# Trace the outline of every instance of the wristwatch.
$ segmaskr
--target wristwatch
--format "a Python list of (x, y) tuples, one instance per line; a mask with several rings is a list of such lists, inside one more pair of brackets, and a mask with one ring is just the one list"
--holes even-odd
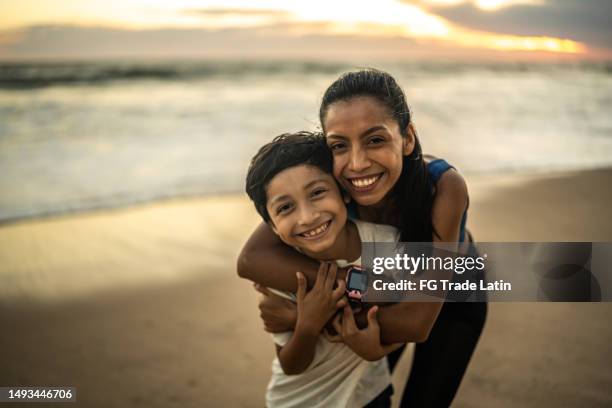
[(367, 271), (357, 266), (352, 266), (347, 270), (346, 281), (346, 295), (352, 308), (361, 307), (362, 299), (367, 290), (368, 285), (368, 276)]

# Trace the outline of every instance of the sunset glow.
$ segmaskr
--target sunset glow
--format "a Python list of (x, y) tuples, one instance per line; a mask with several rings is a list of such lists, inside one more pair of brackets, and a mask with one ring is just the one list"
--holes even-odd
[(435, 14), (435, 7), (455, 7), (466, 4), (489, 14), (514, 5), (542, 5), (545, 0), (416, 0), (412, 2), (396, 0), (381, 0), (374, 5), (371, 1), (353, 0), (312, 0), (308, 2), (290, 2), (274, 0), (265, 0), (256, 2), (245, 0), (188, 0), (164, 1), (127, 0), (111, 2), (102, 0), (69, 1), (65, 0), (52, 0), (45, 3), (35, 0), (22, 0), (18, 2), (3, 2), (0, 6), (0, 26), (5, 27), (0, 33), (1, 43), (9, 43), (18, 29), (34, 25), (59, 25), (100, 26), (134, 30), (178, 28), (215, 30), (230, 28), (276, 27), (281, 26), (291, 35), (315, 34), (322, 35), (385, 36), (391, 38), (422, 39), (437, 42), (442, 45), (508, 51), (544, 51), (552, 53), (586, 54), (589, 49), (587, 45), (570, 37), (562, 38), (551, 36), (527, 36), (495, 33), (464, 27)]

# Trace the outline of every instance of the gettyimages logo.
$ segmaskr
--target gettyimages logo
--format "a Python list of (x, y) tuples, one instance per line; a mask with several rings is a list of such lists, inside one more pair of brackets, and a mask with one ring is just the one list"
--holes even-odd
[(365, 301), (378, 302), (421, 301), (447, 301), (468, 302), (491, 301), (520, 301), (589, 302), (612, 301), (612, 243), (479, 243), (459, 251), (456, 244), (446, 243), (364, 243), (362, 249), (363, 264), (371, 276)]

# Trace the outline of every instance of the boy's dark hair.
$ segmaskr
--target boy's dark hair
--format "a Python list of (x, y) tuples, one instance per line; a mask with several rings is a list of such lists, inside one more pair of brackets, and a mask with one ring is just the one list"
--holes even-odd
[(333, 172), (333, 156), (322, 133), (316, 133), (303, 131), (295, 133), (285, 133), (274, 138), (271, 142), (264, 145), (253, 158), (249, 167), (246, 179), (246, 192), (254, 204), (258, 212), (266, 222), (270, 222), (270, 216), (267, 210), (267, 187), (269, 182), (279, 173), (288, 168), (304, 164), (314, 166), (329, 174)]

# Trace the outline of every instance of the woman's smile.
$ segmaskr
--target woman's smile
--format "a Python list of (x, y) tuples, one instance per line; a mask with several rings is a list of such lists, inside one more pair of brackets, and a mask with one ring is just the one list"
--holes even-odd
[(370, 175), (358, 177), (354, 177), (346, 178), (350, 184), (349, 183), (349, 188), (356, 193), (362, 193), (369, 192), (373, 190), (378, 186), (380, 181), (387, 172), (381, 172), (381, 173)]

